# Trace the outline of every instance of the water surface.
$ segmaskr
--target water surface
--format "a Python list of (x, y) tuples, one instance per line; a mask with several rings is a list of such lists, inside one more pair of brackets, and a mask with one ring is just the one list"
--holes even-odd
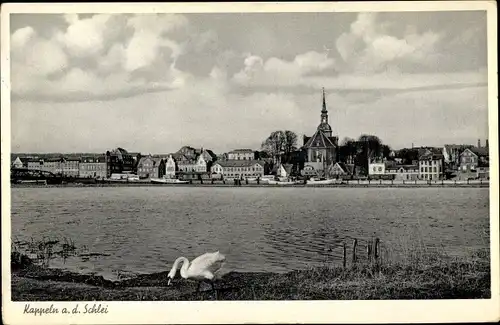
[(238, 271), (268, 271), (279, 272), (310, 267), (338, 260), (342, 253), (341, 244), (344, 240), (348, 243), (358, 237), (362, 248), (365, 239), (375, 236), (381, 239), (385, 247), (403, 254), (409, 246), (419, 245), (428, 248), (436, 248), (450, 254), (463, 255), (473, 249), (489, 247), (489, 189), (485, 188), (277, 188), (169, 187), (112, 187), (56, 188), (12, 188), (12, 237), (18, 240), (68, 237), (74, 240), (77, 247), (87, 246), (90, 252), (106, 253), (110, 256), (84, 261), (78, 258), (69, 259), (63, 264), (56, 260), (55, 265), (82, 272), (94, 272), (111, 278), (119, 272), (149, 273), (168, 270), (175, 258), (182, 255), (190, 259), (206, 252), (219, 250), (227, 256), (226, 270)]

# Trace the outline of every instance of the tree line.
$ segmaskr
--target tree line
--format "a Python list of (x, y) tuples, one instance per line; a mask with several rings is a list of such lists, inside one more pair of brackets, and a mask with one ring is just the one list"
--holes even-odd
[[(368, 163), (369, 159), (382, 158), (389, 160), (396, 158), (400, 158), (403, 164), (409, 164), (418, 159), (418, 149), (403, 149), (395, 152), (391, 155), (392, 150), (390, 146), (386, 144), (377, 136), (368, 134), (362, 134), (356, 139), (345, 137), (339, 145), (336, 160), (342, 162), (354, 164), (366, 172), (368, 168)], [(279, 130), (271, 133), (261, 144), (261, 151), (256, 151), (256, 155), (260, 158), (271, 158), (274, 164), (283, 163), (287, 163), (297, 165), (301, 169), (306, 159), (306, 152), (299, 149), (298, 142), (298, 135), (292, 131), (288, 130)]]

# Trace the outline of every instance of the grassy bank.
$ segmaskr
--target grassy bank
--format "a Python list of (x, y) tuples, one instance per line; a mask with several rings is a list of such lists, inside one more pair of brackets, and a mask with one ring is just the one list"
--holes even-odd
[[(433, 255), (402, 263), (391, 263), (383, 265), (377, 265), (365, 263), (351, 265), (344, 268), (340, 266), (325, 266), (282, 274), (270, 273), (240, 273), (232, 272), (224, 275), (216, 284), (218, 291), (218, 300), (339, 300), (362, 299), (457, 299), (490, 298), (490, 269), (488, 251), (480, 251), (467, 258), (444, 258)], [(28, 260), (16, 256), (12, 260), (12, 301), (43, 301), (54, 300), (58, 301), (87, 300), (109, 301), (198, 300), (216, 300), (215, 293), (210, 290), (208, 285), (202, 287), (203, 292), (195, 294), (196, 282), (176, 278), (172, 286), (167, 286), (167, 272), (156, 273), (119, 281), (110, 281), (98, 276), (77, 274), (55, 269), (50, 269), (35, 265)]]

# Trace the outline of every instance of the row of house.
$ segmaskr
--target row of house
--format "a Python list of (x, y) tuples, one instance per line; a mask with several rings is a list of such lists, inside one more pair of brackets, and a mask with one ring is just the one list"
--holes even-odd
[(121, 147), (102, 154), (68, 154), (64, 155), (58, 154), (18, 154), (12, 163), (12, 168), (26, 168), (32, 170), (39, 170), (48, 172), (66, 177), (81, 178), (106, 178), (116, 173), (126, 173), (135, 174), (138, 162), (141, 156), (139, 153), (130, 153)]
[(414, 160), (411, 164), (402, 164), (396, 159), (392, 161), (382, 160), (369, 161), (369, 176), (376, 177), (388, 176), (397, 180), (440, 180), (445, 178), (454, 176), (461, 180), (474, 179), (489, 179), (489, 158), (488, 141), (485, 147), (480, 147), (480, 142), (478, 142), (479, 147), (464, 145), (445, 145), (442, 149), (436, 148), (420, 148), (419, 153), (418, 160)]

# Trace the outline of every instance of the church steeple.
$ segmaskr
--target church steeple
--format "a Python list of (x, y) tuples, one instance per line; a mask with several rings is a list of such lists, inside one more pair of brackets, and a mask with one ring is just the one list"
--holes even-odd
[(326, 106), (326, 100), (325, 91), (323, 87), (322, 92), (322, 101), (321, 120), (319, 127), (318, 125), (318, 130), (322, 130), (327, 136), (332, 136), (332, 131), (331, 127), (328, 123), (328, 112)]
[(326, 108), (326, 105), (325, 92), (324, 88), (322, 88), (323, 94), (323, 98), (322, 113), (323, 113), (327, 114), (328, 112)]

